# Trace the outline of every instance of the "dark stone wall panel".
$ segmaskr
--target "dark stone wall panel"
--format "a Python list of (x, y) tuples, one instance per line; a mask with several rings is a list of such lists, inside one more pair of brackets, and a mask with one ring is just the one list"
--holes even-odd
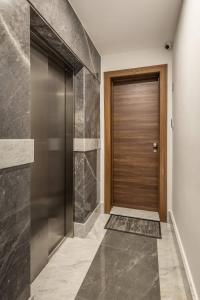
[(30, 64), (29, 59), (30, 45), (29, 4), (24, 0), (15, 0), (11, 1), (0, 1), (0, 39), (1, 43), (0, 52), (0, 80), (1, 84), (0, 89), (0, 105), (1, 109), (0, 124), (0, 138), (30, 138)]
[(94, 151), (84, 152), (75, 152), (74, 157), (75, 155), (75, 169), (74, 167), (75, 173), (75, 222), (84, 223), (96, 207), (98, 203), (97, 190), (97, 180), (98, 182), (97, 173), (97, 152), (95, 149)]
[(75, 124), (74, 137), (77, 138), (84, 138), (85, 132), (85, 112), (84, 93), (84, 70), (83, 68), (76, 74), (75, 79), (74, 85), (75, 89)]
[(62, 38), (72, 51), (92, 73), (100, 80), (100, 68), (101, 61), (100, 56), (82, 25), (74, 11), (68, 1), (64, 0), (48, 0), (44, 1), (36, 0), (30, 0), (29, 2), (34, 6), (50, 25), (58, 34)]
[(9, 300), (14, 299), (21, 300), (25, 300), (29, 297), (30, 281), (30, 246), (29, 244), (30, 238), (30, 169), (29, 165), (24, 167), (8, 169), (0, 171), (0, 299)]
[(76, 222), (80, 222), (85, 219), (85, 213), (84, 204), (85, 200), (84, 185), (84, 166), (85, 162), (84, 153), (80, 152), (75, 152), (74, 155), (74, 172), (75, 178), (74, 182), (74, 186), (75, 210), (75, 220)]
[(83, 68), (76, 74), (75, 79), (75, 138), (100, 138), (100, 85), (98, 80), (85, 68)]
[[(30, 138), (30, 61), (29, 57), (30, 49), (30, 15), (29, 4), (24, 0), (15, 0), (11, 1), (0, 1), (0, 39), (1, 43), (0, 52), (0, 80), (1, 84), (0, 89), (0, 138), (5, 139), (22, 139)], [(30, 167), (26, 166), (21, 168), (15, 168), (0, 170), (0, 299), (5, 300), (24, 300), (28, 299), (30, 292), (30, 249), (29, 245), (30, 239), (30, 213), (29, 209), (30, 205)]]
[[(84, 67), (75, 77), (75, 130), (74, 134), (75, 138), (90, 139), (96, 139), (100, 138), (100, 85), (98, 80)], [(77, 222), (84, 223), (96, 207), (100, 198), (99, 183), (99, 152), (97, 156), (97, 150), (86, 152), (75, 152), (75, 221)]]
[(97, 205), (97, 171), (97, 152), (96, 150), (94, 151), (90, 151), (85, 153), (85, 168), (84, 172), (85, 176), (85, 199), (86, 197), (85, 205), (86, 209), (88, 212), (88, 214), (91, 214), (93, 212)]
[(85, 134), (85, 138), (99, 138), (100, 136), (100, 87), (99, 82), (95, 79), (93, 75), (86, 70), (85, 71)]

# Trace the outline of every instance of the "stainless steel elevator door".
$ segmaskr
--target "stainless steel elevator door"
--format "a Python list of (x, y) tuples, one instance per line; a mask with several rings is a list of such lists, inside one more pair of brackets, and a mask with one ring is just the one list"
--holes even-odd
[(65, 100), (65, 71), (49, 59), (47, 55), (35, 48), (31, 47), (31, 89), (32, 93), (31, 116), (32, 137), (35, 141), (35, 160), (32, 167), (31, 188), (31, 279), (33, 280), (47, 263), (48, 257), (54, 249), (64, 237), (65, 233), (65, 170), (66, 166), (65, 155), (66, 133), (65, 128), (65, 117), (66, 113)]
[(31, 279), (33, 280), (46, 264), (48, 260), (48, 154), (48, 141), (47, 130), (48, 122), (46, 110), (48, 106), (48, 97), (47, 93), (48, 89), (48, 58), (44, 55), (33, 48), (31, 48), (31, 95), (32, 99), (31, 108), (31, 134), (34, 139), (34, 159), (35, 161), (32, 166), (31, 183)]
[(49, 255), (58, 243), (63, 239), (64, 235), (65, 196), (65, 72), (55, 64), (49, 60), (48, 69), (48, 117), (48, 196), (48, 233)]

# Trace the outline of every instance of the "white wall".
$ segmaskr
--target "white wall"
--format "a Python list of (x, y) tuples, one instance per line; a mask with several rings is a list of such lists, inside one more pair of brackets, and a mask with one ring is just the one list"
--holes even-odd
[(133, 68), (150, 66), (162, 64), (168, 64), (168, 190), (168, 208), (171, 209), (172, 197), (172, 136), (171, 127), (172, 105), (172, 52), (168, 51), (163, 48), (157, 49), (151, 49), (139, 50), (132, 52), (102, 56), (102, 73), (101, 96), (101, 139), (102, 143), (101, 152), (101, 202), (104, 202), (104, 98), (103, 73), (106, 71), (111, 71), (116, 70)]
[(173, 159), (173, 206), (172, 210), (174, 218), (180, 237), (183, 249), (188, 267), (192, 277), (193, 282), (196, 287), (196, 292), (200, 299), (200, 0), (185, 0), (183, 6), (176, 36), (175, 41), (173, 64), (174, 95), (173, 97), (174, 125), (175, 123), (173, 138), (174, 142)]

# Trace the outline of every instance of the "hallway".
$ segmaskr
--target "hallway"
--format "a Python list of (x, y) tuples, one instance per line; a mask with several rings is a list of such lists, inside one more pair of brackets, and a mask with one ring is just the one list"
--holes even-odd
[(0, 0), (0, 300), (200, 300), (200, 228), (199, 224), (200, 206), (200, 130), (200, 0)]
[[(79, 238), (67, 239), (56, 253), (42, 272), (32, 284), (32, 294), (35, 300), (43, 300), (66, 299), (70, 300), (117, 299), (143, 299), (149, 300), (164, 299), (190, 300), (192, 298), (181, 259), (178, 254), (172, 225), (161, 223), (162, 239), (145, 238), (140, 236), (117, 232), (104, 229), (110, 215), (100, 214), (94, 226), (85, 238)], [(152, 270), (152, 261), (146, 261), (149, 257), (159, 261), (154, 263), (155, 272), (153, 277)], [(138, 216), (138, 211), (127, 210), (125, 215)], [(123, 213), (124, 209), (113, 208), (113, 213)], [(153, 244), (153, 251), (150, 257), (149, 242)], [(140, 217), (148, 217), (150, 213), (140, 214)], [(134, 274), (139, 279), (138, 283), (134, 278)], [(157, 216), (150, 214), (150, 217), (157, 218)], [(139, 247), (142, 242), (143, 248)], [(111, 250), (110, 254), (107, 249)], [(146, 241), (146, 247), (144, 247)]]

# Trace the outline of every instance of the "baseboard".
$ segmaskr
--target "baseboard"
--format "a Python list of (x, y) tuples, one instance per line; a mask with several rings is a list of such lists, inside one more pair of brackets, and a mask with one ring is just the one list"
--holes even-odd
[(75, 222), (74, 225), (74, 236), (76, 237), (85, 238), (89, 232), (92, 228), (97, 219), (101, 212), (102, 208), (102, 206), (100, 202), (95, 209), (89, 217), (85, 223), (79, 223)]
[(193, 299), (194, 300), (199, 300), (199, 299), (194, 282), (192, 274), (190, 268), (185, 251), (182, 243), (178, 228), (173, 214), (172, 211), (169, 211), (169, 212), (174, 230), (177, 241), (179, 248), (179, 249), (183, 263), (185, 270), (188, 281), (190, 286), (191, 292)]

